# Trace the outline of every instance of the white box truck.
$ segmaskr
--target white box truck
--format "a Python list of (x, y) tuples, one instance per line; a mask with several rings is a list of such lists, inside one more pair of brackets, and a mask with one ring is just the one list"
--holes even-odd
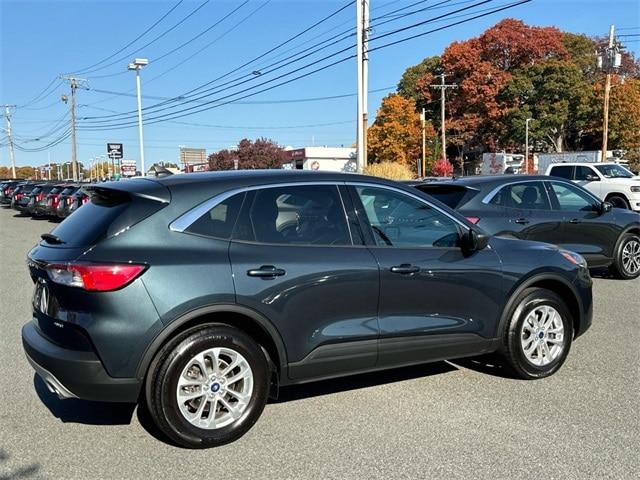
[(525, 168), (524, 161), (524, 155), (520, 154), (504, 153), (484, 153), (482, 159), (480, 170), (480, 175), (490, 175), (513, 174), (524, 173)]

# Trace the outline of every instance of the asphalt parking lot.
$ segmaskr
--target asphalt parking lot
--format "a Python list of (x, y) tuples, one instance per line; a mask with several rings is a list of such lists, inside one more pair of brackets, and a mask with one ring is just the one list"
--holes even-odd
[(0, 208), (0, 383), (0, 479), (37, 478), (61, 479), (202, 478), (248, 479), (363, 478), (466, 478), (532, 478), (559, 479), (598, 478), (636, 478), (640, 469), (640, 346), (640, 280), (625, 282), (597, 276), (594, 287), (595, 309), (593, 328), (575, 343), (561, 372), (546, 380), (526, 382), (505, 377), (501, 368), (480, 359), (438, 363), (284, 389), (281, 400), (270, 403), (254, 428), (238, 442), (214, 450), (189, 451), (160, 442), (145, 416), (129, 405), (92, 403), (76, 400), (59, 401), (37, 380), (22, 351), (19, 329), (29, 319), (32, 287), (25, 265), (25, 254), (41, 234), (55, 227), (50, 221), (16, 217), (14, 210)]

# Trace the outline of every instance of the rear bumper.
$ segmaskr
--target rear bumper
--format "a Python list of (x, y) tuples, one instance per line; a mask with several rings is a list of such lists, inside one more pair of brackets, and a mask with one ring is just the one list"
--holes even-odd
[(45, 382), (50, 390), (55, 393), (61, 398), (78, 398), (88, 400), (114, 402), (137, 402), (141, 386), (140, 380), (133, 378), (116, 378), (109, 376), (97, 355), (93, 352), (71, 350), (60, 347), (43, 336), (39, 331), (34, 322), (30, 322), (22, 328), (22, 342), (28, 360), (38, 374)]

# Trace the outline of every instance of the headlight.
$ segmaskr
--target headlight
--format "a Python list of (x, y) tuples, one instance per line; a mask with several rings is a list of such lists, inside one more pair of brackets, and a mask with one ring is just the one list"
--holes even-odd
[(567, 260), (573, 264), (579, 266), (583, 268), (587, 268), (587, 263), (585, 259), (579, 254), (571, 251), (565, 250), (559, 250), (560, 254)]
[(631, 192), (638, 193), (640, 193), (640, 186), (631, 186), (630, 188)]

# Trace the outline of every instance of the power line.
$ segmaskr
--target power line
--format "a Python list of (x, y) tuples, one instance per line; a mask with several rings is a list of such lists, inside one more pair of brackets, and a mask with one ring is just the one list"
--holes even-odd
[(76, 73), (81, 74), (88, 73), (89, 70), (109, 60), (125, 50), (144, 36), (154, 28), (176, 9), (176, 8), (182, 4), (184, 0), (180, 0), (149, 27), (143, 32), (123, 47), (107, 57), (94, 64), (79, 70), (75, 70)]
[(27, 102), (22, 105), (17, 106), (20, 108), (25, 108), (40, 102), (50, 94), (49, 90), (53, 91), (63, 83), (58, 77), (55, 77), (40, 93)]
[[(181, 25), (211, 1), (209, 0), (205, 0), (205, 1), (176, 23), (166, 30), (142, 46), (137, 48), (133, 51), (111, 62), (99, 67), (82, 71), (83, 76), (94, 72), (99, 71), (121, 62), (138, 52), (151, 45), (168, 34), (176, 28)], [(94, 78), (98, 78), (96, 75)]]
[[(192, 43), (210, 31), (239, 10), (251, 0), (246, 0), (224, 16), (190, 39), (157, 57), (150, 59), (154, 64), (188, 45)], [(126, 74), (126, 70), (121, 72), (102, 75), (92, 76), (93, 79), (106, 78)], [(272, 0), (268, 0), (261, 6), (264, 6)], [(149, 84), (149, 81), (145, 82)]]
[[(347, 47), (302, 66), (294, 70), (282, 74), (272, 79), (247, 88), (242, 91), (229, 94), (225, 96), (208, 101), (203, 103), (202, 106), (210, 105), (217, 102), (226, 100), (228, 98), (273, 82), (285, 77), (296, 73), (302, 70), (310, 67), (350, 50), (353, 46), (351, 45)], [(185, 104), (213, 96), (218, 93), (248, 82), (250, 80), (245, 80), (239, 82), (232, 86), (218, 89), (218, 90), (209, 94), (200, 96), (187, 102), (181, 102), (172, 107), (158, 108), (152, 113), (157, 116), (152, 116), (150, 120), (155, 120), (163, 118), (165, 115), (166, 117), (201, 108), (198, 105), (186, 108), (165, 114), (157, 115), (161, 111), (170, 108), (178, 107)], [(394, 33), (405, 31), (412, 28), (452, 15), (452, 14), (471, 9), (477, 6), (493, 1), (494, 0), (484, 0), (473, 5), (467, 6), (427, 20), (405, 27), (372, 38), (371, 41), (375, 41), (382, 37), (386, 37)], [(91, 124), (106, 124), (104, 125), (100, 125), (106, 127), (108, 122), (125, 122), (117, 124), (119, 126), (127, 125), (126, 118), (116, 119), (114, 117), (126, 115), (123, 114), (119, 115), (108, 115), (101, 117), (87, 117), (82, 120), (92, 120)], [(261, 90), (257, 93), (272, 89), (272, 87)], [(294, 62), (290, 62), (289, 64), (277, 68), (279, 69), (289, 65)], [(287, 81), (277, 85), (282, 85), (291, 82)], [(297, 79), (305, 77), (306, 75), (295, 77)], [(340, 63), (351, 57), (347, 57), (339, 62)], [(457, 22), (456, 25), (465, 22)], [(223, 104), (232, 103), (230, 102), (224, 102)], [(371, 49), (368, 51), (372, 51), (375, 49)], [(478, 16), (473, 18), (479, 18)], [(314, 70), (315, 72), (319, 70)]]

